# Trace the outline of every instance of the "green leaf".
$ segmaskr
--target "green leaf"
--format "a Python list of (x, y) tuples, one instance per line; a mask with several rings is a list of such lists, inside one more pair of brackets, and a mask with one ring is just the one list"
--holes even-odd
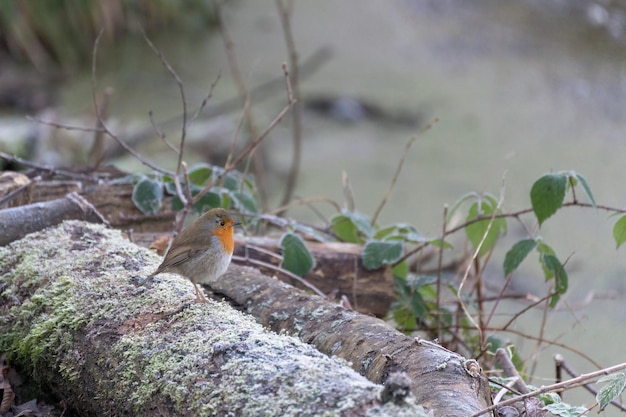
[(626, 385), (626, 375), (619, 371), (618, 373), (610, 374), (599, 379), (598, 382), (608, 382), (598, 392), (596, 396), (596, 400), (600, 406), (599, 411), (602, 411), (610, 402), (618, 397), (623, 392)]
[(393, 271), (392, 271), (394, 276), (400, 278), (405, 278), (408, 276), (409, 270), (408, 262), (404, 261), (394, 266)]
[(578, 417), (583, 415), (588, 410), (584, 407), (574, 406), (561, 402), (549, 404), (541, 408), (553, 414), (563, 417)]
[(613, 228), (613, 236), (616, 242), (618, 249), (626, 240), (626, 215), (624, 215), (616, 222)]
[(554, 278), (555, 282), (554, 294), (550, 299), (550, 307), (554, 308), (560, 299), (560, 296), (566, 292), (568, 287), (568, 277), (563, 265), (561, 263), (554, 255), (544, 253), (540, 255), (540, 261), (544, 268), (544, 273), (546, 273), (546, 280)]
[(358, 243), (364, 243), (366, 239), (370, 238), (373, 234), (373, 230), (371, 226), (369, 218), (356, 211), (343, 211), (343, 212), (333, 217), (331, 221), (331, 229), (337, 236), (341, 240), (345, 242)]
[(540, 225), (547, 219), (553, 215), (562, 206), (567, 186), (567, 176), (561, 172), (554, 174), (547, 174), (538, 179), (533, 185), (530, 192), (531, 202), (533, 210), (538, 220)]
[(400, 241), (368, 241), (363, 248), (363, 264), (366, 269), (371, 270), (378, 269), (385, 265), (391, 264), (399, 260), (403, 253), (403, 243)]
[(591, 202), (594, 208), (596, 208), (596, 203), (590, 188), (586, 180), (581, 174), (574, 172), (573, 174), (578, 180), (581, 184), (587, 196)]
[(407, 332), (407, 333), (417, 329), (417, 320), (415, 316), (408, 305), (395, 305), (395, 302), (392, 307), (392, 313), (394, 320), (402, 331)]
[(189, 180), (193, 184), (202, 186), (207, 184), (207, 182), (211, 177), (213, 169), (211, 165), (205, 164), (198, 164), (189, 168), (188, 172)]
[(280, 240), (280, 245), (283, 255), (283, 268), (297, 275), (302, 277), (312, 270), (315, 265), (315, 260), (301, 238), (299, 236), (292, 233), (285, 233)]
[(404, 223), (398, 223), (378, 230), (374, 235), (373, 238), (377, 240), (401, 240), (412, 243), (418, 243), (427, 242), (429, 239), (420, 234), (412, 225)]
[(504, 270), (505, 276), (507, 276), (516, 269), (532, 250), (537, 247), (538, 243), (533, 239), (526, 239), (518, 242), (506, 253), (503, 266)]
[(470, 192), (465, 194), (456, 200), (450, 208), (447, 213), (447, 217), (446, 221), (449, 222), (452, 218), (454, 214), (459, 208), (463, 203), (469, 200), (476, 200), (480, 199), (480, 195), (478, 193), (474, 192)]
[(237, 171), (231, 171), (226, 174), (223, 180), (223, 187), (231, 191), (238, 191), (241, 187), (241, 183), (243, 179), (241, 174)]
[(160, 209), (163, 199), (163, 187), (162, 183), (148, 178), (144, 178), (135, 185), (132, 194), (132, 200), (135, 205), (142, 213), (147, 215), (156, 213)]
[[(504, 218), (496, 218), (492, 219), (487, 219), (476, 222), (466, 226), (465, 231), (468, 238), (476, 250), (486, 233), (486, 236), (478, 254), (482, 256), (489, 252), (494, 246), (500, 234), (505, 233), (507, 228), (506, 221)], [(488, 217), (493, 215), (495, 210), (497, 210), (497, 214), (501, 213), (495, 201), (484, 200), (473, 203), (470, 209), (467, 218), (468, 222), (480, 216)], [(491, 227), (488, 227), (492, 221)]]
[(255, 213), (259, 211), (258, 205), (256, 200), (253, 196), (246, 192), (241, 192), (238, 191), (230, 193), (235, 207), (236, 208), (241, 211), (245, 211)]
[[(221, 204), (221, 198), (219, 194), (209, 191), (200, 198), (193, 206), (194, 211), (199, 214), (203, 213), (209, 209), (219, 207), (223, 207)], [(172, 209), (176, 211), (183, 209), (183, 204), (176, 194), (172, 199)], [(192, 185), (192, 196), (195, 196), (204, 188), (196, 185)]]
[[(219, 194), (209, 191), (198, 200), (193, 206), (194, 211), (201, 214), (212, 208), (222, 207), (221, 204), (221, 198)], [(199, 192), (197, 191), (192, 193), (194, 196)]]
[(340, 214), (333, 217), (331, 221), (331, 228), (332, 232), (336, 235), (338, 239), (344, 242), (355, 243), (361, 243), (357, 233), (358, 230), (356, 226), (351, 220), (350, 218), (342, 214)]
[[(442, 244), (442, 240), (438, 238), (437, 239), (433, 239), (429, 241), (429, 244), (436, 247), (441, 247)], [(453, 249), (454, 247), (452, 244), (446, 241), (443, 241), (443, 245), (444, 249)]]

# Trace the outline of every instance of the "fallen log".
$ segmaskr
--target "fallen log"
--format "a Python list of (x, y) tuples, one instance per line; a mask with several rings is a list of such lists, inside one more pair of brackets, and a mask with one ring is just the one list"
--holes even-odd
[[(312, 255), (316, 260), (316, 267), (303, 278), (325, 294), (335, 294), (347, 296), (353, 308), (362, 313), (382, 317), (386, 315), (395, 296), (393, 276), (382, 268), (371, 271), (364, 268), (362, 262), (362, 246), (353, 243), (333, 242), (313, 242), (307, 241), (306, 245)], [(235, 255), (234, 262), (243, 265), (248, 264), (249, 260), (258, 260), (266, 264), (277, 266), (281, 263), (279, 239), (272, 237), (250, 237), (236, 236)], [(277, 268), (272, 269), (250, 262), (266, 274), (271, 276), (275, 275), (282, 280), (297, 287), (304, 289), (288, 277), (281, 274)]]
[(339, 357), (349, 362), (354, 369), (375, 383), (388, 384), (390, 375), (400, 372), (405, 373), (412, 382), (410, 389), (419, 403), (439, 416), (469, 416), (491, 405), (489, 385), (478, 363), (474, 360), (465, 358), (434, 343), (406, 336), (392, 328), (379, 319), (348, 310), (321, 297), (308, 294), (280, 281), (260, 274), (255, 269), (231, 267), (218, 281), (211, 285), (211, 289), (224, 295), (247, 312), (253, 315), (262, 324), (279, 333), (293, 334), (326, 354)]
[(65, 220), (82, 220), (97, 223), (107, 223), (97, 210), (86, 200), (78, 194), (71, 192), (63, 198), (0, 210), (0, 225), (2, 229), (0, 236), (0, 246), (21, 238), (28, 234), (57, 224)]
[[(10, 362), (21, 367), (48, 392), (63, 400), (81, 414), (116, 416), (138, 415), (151, 416), (297, 416), (330, 415), (422, 416), (426, 415), (397, 381), (385, 390), (356, 373), (343, 362), (323, 354), (292, 336), (275, 334), (224, 303), (212, 302), (205, 304), (193, 302), (193, 288), (186, 279), (172, 274), (159, 274), (150, 288), (137, 287), (133, 284), (154, 270), (160, 261), (156, 255), (127, 241), (118, 231), (80, 221), (71, 221), (33, 234), (0, 249), (0, 351), (8, 352)], [(250, 270), (238, 268), (239, 273), (253, 274)]]

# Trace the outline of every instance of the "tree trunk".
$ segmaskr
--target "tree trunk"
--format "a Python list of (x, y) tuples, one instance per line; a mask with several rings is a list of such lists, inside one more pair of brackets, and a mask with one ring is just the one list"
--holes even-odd
[[(329, 357), (291, 336), (275, 334), (223, 302), (196, 303), (192, 285), (182, 277), (170, 274), (160, 274), (149, 288), (133, 285), (155, 269), (160, 261), (155, 255), (125, 240), (118, 231), (78, 221), (68, 221), (0, 248), (0, 351), (9, 352), (9, 361), (20, 366), (47, 390), (83, 414), (118, 416), (138, 415), (153, 416), (288, 416), (329, 415), (426, 416), (398, 383), (386, 390), (359, 375), (340, 361)], [(235, 273), (255, 274), (251, 270), (239, 268)]]

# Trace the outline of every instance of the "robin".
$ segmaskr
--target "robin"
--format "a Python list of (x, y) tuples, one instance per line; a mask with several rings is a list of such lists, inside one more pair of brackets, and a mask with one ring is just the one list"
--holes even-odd
[(230, 263), (234, 249), (233, 228), (242, 223), (234, 221), (227, 211), (221, 208), (214, 208), (205, 213), (174, 238), (163, 261), (156, 271), (151, 274), (138, 285), (142, 286), (156, 275), (165, 272), (176, 273), (189, 279), (195, 288), (197, 302), (208, 302), (198, 287), (197, 282), (210, 284), (216, 281), (221, 275), (225, 273)]

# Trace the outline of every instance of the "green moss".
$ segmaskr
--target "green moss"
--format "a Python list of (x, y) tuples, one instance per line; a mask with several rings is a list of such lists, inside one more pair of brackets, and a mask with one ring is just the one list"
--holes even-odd
[[(151, 272), (158, 264), (159, 257), (124, 240), (119, 232), (79, 222), (66, 222), (57, 228), (29, 236), (11, 246), (14, 255), (0, 248), (0, 262), (17, 265), (11, 271), (2, 269), (0, 279), (9, 285), (0, 296), (5, 301), (12, 297), (19, 299), (13, 306), (0, 308), (1, 347), (11, 352), (16, 360), (27, 365), (30, 373), (37, 377), (39, 369), (52, 369), (66, 380), (75, 381), (86, 374), (99, 395), (89, 399), (90, 404), (119, 404), (127, 414), (143, 414), (156, 403), (174, 405), (180, 414), (213, 415), (226, 409), (237, 415), (246, 416), (278, 415), (285, 416), (309, 415), (318, 404), (333, 405), (332, 415), (373, 402), (381, 388), (357, 374), (342, 361), (330, 358), (291, 336), (275, 334), (264, 328), (249, 316), (234, 310), (224, 303), (195, 304), (193, 286), (183, 277), (162, 273), (146, 287), (135, 287), (133, 279)], [(79, 343), (105, 344), (110, 353), (83, 359), (78, 352), (85, 347)], [(385, 414), (391, 405), (381, 405), (379, 415), (415, 415), (416, 406), (409, 404), (401, 413)], [(65, 393), (77, 401), (85, 393), (70, 386)], [(82, 335), (75, 341), (73, 335)]]

